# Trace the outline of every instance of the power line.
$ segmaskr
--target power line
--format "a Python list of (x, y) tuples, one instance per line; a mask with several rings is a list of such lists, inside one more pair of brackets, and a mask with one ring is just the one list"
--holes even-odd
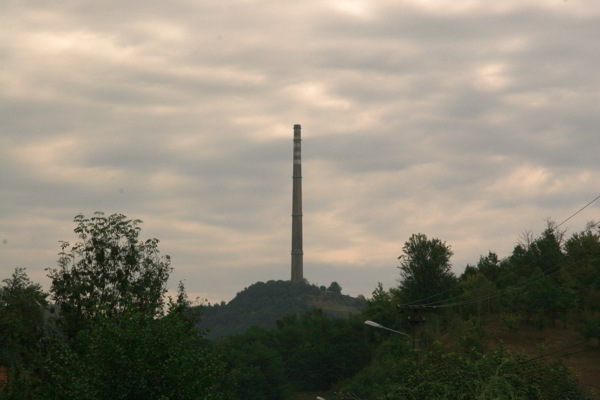
[[(528, 263), (516, 268), (516, 269), (507, 271), (509, 274), (500, 278), (495, 282), (488, 283), (479, 287), (480, 289), (490, 287), (501, 281), (508, 279), (512, 275), (517, 277), (521, 277), (515, 273), (533, 265), (551, 256), (550, 254), (546, 254), (541, 257)], [(423, 304), (419, 304), (419, 306), (447, 306), (443, 304), (439, 304), (464, 296), (460, 294), (455, 296), (441, 300), (436, 301)], [(562, 264), (558, 265), (550, 268), (543, 273), (543, 276), (538, 279), (534, 279), (531, 283), (538, 281), (559, 271), (548, 273), (549, 270), (558, 269), (564, 265)], [(435, 297), (442, 294), (460, 287), (460, 283), (448, 289), (430, 297)], [(399, 307), (409, 306), (415, 302), (402, 305)], [(597, 226), (600, 222), (598, 222), (593, 224), (590, 228)], [(484, 296), (481, 300), (487, 300), (489, 296)], [(529, 285), (529, 283), (525, 283), (523, 286)], [(495, 297), (498, 295), (491, 295), (491, 297)], [(593, 255), (598, 255), (597, 253), (593, 253)], [(508, 288), (504, 290), (509, 290), (512, 288)]]
[[(421, 308), (445, 308), (466, 305), (488, 300), (515, 291), (520, 290), (532, 284), (540, 281), (548, 277), (556, 274), (564, 270), (564, 268), (569, 268), (573, 267), (577, 264), (578, 260), (570, 261), (561, 263), (544, 271), (539, 275), (530, 280), (523, 283), (507, 287), (503, 290), (498, 291), (492, 294), (473, 299), (469, 299), (448, 304), (439, 304), (441, 303), (462, 297), (465, 294), (461, 294), (447, 299), (429, 303), (416, 305), (401, 305), (400, 308), (412, 308), (416, 307)], [(479, 287), (484, 288), (492, 286), (495, 283), (491, 282), (492, 283)], [(600, 250), (590, 254), (596, 256), (600, 255)], [(527, 264), (531, 266), (534, 262)], [(515, 272), (507, 271), (513, 274)]]
[[(445, 290), (426, 297), (407, 303), (402, 304), (398, 307), (402, 307), (416, 304), (426, 300), (432, 299), (455, 289), (460, 287), (461, 283), (459, 283)], [(568, 221), (599, 199), (600, 199), (600, 195), (589, 202), (567, 218), (554, 227), (555, 229), (561, 226)], [(514, 274), (515, 272), (532, 265), (537, 262), (544, 259), (550, 255), (544, 255), (543, 257), (537, 260), (533, 261), (518, 268), (514, 271), (509, 271), (509, 273)], [(442, 302), (450, 300), (448, 299), (439, 300), (439, 301), (423, 304), (420, 305), (429, 305), (436, 304)], [(591, 227), (597, 226), (600, 222), (596, 222)], [(460, 295), (449, 298), (451, 299), (455, 298), (460, 297)], [(491, 283), (486, 286), (490, 286), (494, 283)], [(506, 277), (500, 278), (505, 279)]]
[[(521, 290), (530, 285), (563, 271), (563, 267), (572, 267), (577, 263), (572, 263), (569, 265), (560, 264), (554, 267), (550, 268), (545, 272), (543, 272), (538, 276), (531, 280), (521, 284), (510, 286), (507, 288), (490, 295), (481, 297), (448, 304), (437, 304), (443, 301), (423, 305), (423, 307), (441, 308), (445, 308), (466, 305), (488, 300), (516, 291)], [(445, 301), (457, 298), (462, 296), (462, 294), (446, 300)], [(600, 250), (591, 254), (595, 255), (600, 255)], [(552, 270), (552, 272), (547, 272)]]
[(581, 208), (573, 214), (564, 220), (559, 224), (555, 227), (557, 228), (564, 224), (565, 223), (578, 214), (593, 203), (599, 199), (600, 199), (600, 195), (599, 195), (587, 204)]
[[(567, 346), (558, 349), (538, 356), (521, 361), (521, 363), (524, 363), (533, 361), (548, 357), (549, 356), (554, 354), (559, 353), (565, 350), (585, 344), (589, 343), (591, 339), (586, 339), (588, 340), (583, 341)], [(583, 349), (574, 352), (560, 355), (552, 358), (555, 358), (562, 357), (578, 353), (586, 350), (587, 349)]]

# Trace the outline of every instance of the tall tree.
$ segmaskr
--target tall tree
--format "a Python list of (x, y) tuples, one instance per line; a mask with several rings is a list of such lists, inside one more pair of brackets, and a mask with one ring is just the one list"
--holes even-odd
[(41, 285), (32, 282), (22, 268), (16, 268), (11, 276), (3, 281), (4, 285), (0, 289), (0, 366), (9, 367), (9, 386), (0, 385), (0, 398), (21, 399), (30, 399), (36, 388), (40, 383), (38, 372), (43, 365), (41, 361), (43, 352), (44, 326), (45, 314), (47, 307), (47, 293), (43, 292)]
[(43, 335), (44, 315), (47, 304), (47, 293), (43, 292), (41, 285), (33, 283), (29, 278), (23, 268), (16, 268), (11, 277), (3, 280), (4, 285), (0, 290), (0, 362), (10, 365), (21, 364), (31, 364), (31, 356), (40, 346), (40, 341)]
[(590, 222), (584, 231), (572, 235), (565, 243), (566, 256), (568, 261), (566, 270), (575, 281), (576, 287), (578, 307), (582, 309), (591, 309), (600, 310), (600, 230), (598, 223)]
[(72, 336), (85, 325), (85, 321), (101, 316), (112, 316), (133, 309), (147, 316), (153, 316), (163, 308), (166, 285), (171, 269), (169, 256), (160, 257), (158, 246), (158, 239), (139, 240), (141, 220), (128, 220), (123, 214), (115, 214), (107, 216), (97, 211), (91, 219), (78, 215), (73, 219), (77, 226), (74, 230), (80, 240), (71, 247), (68, 242), (61, 242), (61, 251), (59, 255), (58, 268), (48, 268), (49, 276), (52, 280), (51, 291), (53, 299), (59, 307), (67, 328), (67, 333)]
[(330, 292), (338, 294), (341, 294), (342, 290), (342, 287), (335, 281), (333, 281), (327, 289)]
[(40, 391), (45, 399), (81, 398), (98, 400), (129, 399), (163, 400), (168, 399), (222, 399), (223, 364), (200, 333), (195, 328), (196, 319), (181, 283), (176, 301), (169, 299), (168, 307), (164, 307), (167, 280), (171, 271), (169, 256), (159, 256), (158, 239), (138, 240), (141, 220), (127, 220), (124, 215), (116, 214), (107, 217), (97, 212), (94, 217), (87, 219), (81, 215), (75, 217), (76, 230), (80, 240), (73, 247), (63, 241), (58, 268), (50, 270), (52, 296), (60, 307), (59, 321), (66, 335), (56, 335), (50, 343)]
[(450, 258), (453, 254), (449, 245), (436, 238), (428, 239), (426, 235), (421, 233), (412, 235), (404, 245), (403, 254), (398, 258), (402, 261), (398, 268), (401, 270), (400, 293), (404, 302), (417, 302), (438, 301), (450, 295), (448, 291), (455, 283), (456, 279), (451, 270)]

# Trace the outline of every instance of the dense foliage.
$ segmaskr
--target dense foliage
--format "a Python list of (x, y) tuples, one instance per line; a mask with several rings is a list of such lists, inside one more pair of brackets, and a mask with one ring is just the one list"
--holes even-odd
[(246, 399), (281, 399), (291, 392), (300, 391), (328, 390), (334, 383), (351, 376), (365, 366), (370, 359), (372, 345), (360, 319), (329, 318), (321, 310), (313, 310), (299, 316), (290, 315), (277, 322), (277, 329), (268, 330), (256, 327), (249, 329), (245, 334), (232, 336), (219, 342), (218, 346), (224, 353), (228, 362), (228, 387), (235, 389), (235, 398)]
[[(576, 325), (585, 341), (570, 346), (592, 343), (600, 338), (600, 232), (596, 223), (568, 237), (552, 221), (538, 238), (527, 233), (504, 260), (491, 251), (457, 278), (450, 270), (452, 251), (445, 242), (422, 234), (412, 235), (402, 249), (398, 286), (386, 290), (379, 283), (368, 301), (343, 295), (341, 286), (333, 281), (329, 287), (279, 281), (259, 282), (241, 291), (232, 302), (193, 308), (181, 283), (176, 299), (165, 298), (167, 280), (171, 271), (169, 256), (160, 256), (157, 239), (139, 241), (140, 221), (132, 221), (119, 214), (108, 216), (98, 213), (90, 219), (78, 215), (75, 219), (78, 242), (72, 246), (62, 241), (57, 268), (50, 268), (52, 307), (47, 302), (48, 295), (19, 268), (0, 286), (0, 367), (9, 368), (8, 384), (0, 383), (0, 399), (148, 399), (283, 400), (304, 391), (312, 399), (318, 393), (329, 399), (444, 399), (453, 400), (516, 399), (585, 400), (590, 398), (578, 385), (571, 371), (557, 358), (531, 357), (508, 351), (501, 344), (496, 348), (486, 341), (485, 318), (493, 316), (515, 332), (529, 324), (542, 330), (549, 325)], [(364, 325), (364, 320), (374, 320), (397, 333)], [(204, 332), (211, 325), (220, 338), (209, 342)], [(203, 312), (204, 325), (198, 325), (198, 315)]]
[(203, 307), (203, 317), (198, 327), (206, 331), (209, 338), (218, 338), (245, 332), (251, 326), (274, 329), (278, 320), (290, 314), (301, 314), (315, 308), (322, 309), (327, 316), (345, 318), (350, 314), (359, 314), (366, 305), (366, 300), (360, 297), (356, 298), (342, 294), (340, 285), (333, 281), (327, 290), (324, 286), (320, 288), (307, 282), (273, 281), (258, 282), (241, 291), (228, 304), (222, 303)]
[(526, 360), (523, 356), (511, 354), (501, 347), (483, 354), (478, 352), (452, 353), (444, 351), (439, 344), (421, 355), (419, 359), (404, 346), (396, 341), (391, 341), (380, 348), (381, 353), (370, 366), (359, 374), (343, 388), (343, 393), (350, 394), (355, 398), (416, 400), (427, 399), (461, 400), (494, 399), (518, 400), (584, 399), (588, 397), (577, 388), (576, 381), (566, 367), (558, 362), (547, 364)]
[(451, 270), (450, 259), (453, 253), (448, 245), (437, 238), (429, 239), (423, 234), (413, 234), (403, 247), (403, 254), (399, 257), (401, 261), (400, 270), (401, 279), (399, 287), (402, 300), (406, 303), (421, 303), (445, 291), (455, 283), (455, 277)]
[(76, 230), (80, 240), (67, 252), (68, 243), (63, 242), (57, 268), (49, 269), (52, 299), (56, 302), (57, 313), (44, 324), (43, 317), (46, 310), (45, 294), (18, 269), (1, 290), (0, 314), (4, 325), (2, 339), (9, 349), (5, 354), (4, 365), (9, 367), (10, 380), (0, 393), (0, 398), (21, 399), (54, 399), (77, 398), (94, 400), (123, 399), (224, 399), (221, 388), (225, 366), (195, 327), (196, 322), (182, 284), (176, 300), (169, 300), (167, 310), (163, 307), (167, 281), (170, 272), (169, 259), (158, 255), (157, 240), (138, 241), (140, 221), (131, 221), (117, 214), (106, 217), (98, 212), (92, 219), (75, 216)]
[(80, 240), (69, 249), (70, 243), (61, 241), (61, 252), (59, 253), (58, 268), (48, 268), (49, 276), (52, 280), (52, 298), (59, 307), (67, 333), (72, 336), (88, 322), (98, 317), (110, 317), (129, 312), (132, 309), (149, 317), (156, 315), (163, 307), (167, 281), (171, 270), (169, 256), (160, 257), (157, 239), (139, 240), (141, 220), (129, 220), (122, 214), (105, 215), (98, 211), (90, 220), (81, 215), (77, 215), (74, 220), (77, 226), (74, 230)]

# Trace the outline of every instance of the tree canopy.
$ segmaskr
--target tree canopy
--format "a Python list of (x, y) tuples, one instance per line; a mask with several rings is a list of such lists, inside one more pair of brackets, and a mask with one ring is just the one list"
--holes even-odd
[(69, 326), (70, 335), (81, 328), (84, 321), (102, 315), (111, 316), (132, 309), (152, 317), (163, 308), (167, 281), (172, 270), (169, 256), (160, 256), (157, 239), (139, 240), (141, 220), (130, 220), (120, 213), (107, 216), (97, 211), (92, 218), (86, 218), (82, 215), (78, 215), (73, 219), (77, 226), (74, 230), (80, 240), (72, 246), (67, 241), (62, 241), (58, 262), (58, 268), (49, 268), (48, 276), (52, 279), (51, 294)]
[[(451, 270), (450, 258), (453, 254), (449, 245), (436, 238), (429, 239), (425, 234), (418, 233), (412, 235), (403, 247), (403, 255), (398, 257), (401, 262), (399, 267), (401, 278), (399, 287), (403, 302), (418, 302), (439, 294), (449, 289), (455, 282), (455, 277)], [(441, 300), (438, 296), (435, 300)]]

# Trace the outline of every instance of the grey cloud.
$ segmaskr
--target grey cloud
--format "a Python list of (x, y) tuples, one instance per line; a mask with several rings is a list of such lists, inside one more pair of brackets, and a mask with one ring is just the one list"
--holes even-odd
[[(72, 215), (102, 210), (144, 219), (148, 235), (162, 238), (161, 249), (175, 259), (176, 279), (185, 278), (189, 292), (225, 299), (256, 280), (288, 279), (291, 198), (292, 123), (303, 124), (306, 265), (308, 279), (325, 285), (335, 280), (352, 293), (369, 295), (380, 279), (387, 287), (396, 284), (395, 257), (411, 233), (422, 232), (447, 240), (456, 249), (456, 269), (490, 250), (508, 251), (521, 229), (536, 229), (548, 215), (558, 219), (591, 200), (597, 187), (598, 65), (598, 13), (579, 16), (552, 10), (546, 4), (518, 5), (507, 11), (429, 12), (409, 2), (371, 3), (369, 16), (350, 16), (318, 2), (289, 3), (233, 2), (229, 3), (137, 1), (116, 4), (75, 1), (10, 3), (12, 41), (4, 44), (0, 75), (6, 89), (0, 92), (2, 131), (0, 155), (0, 221), (11, 221), (3, 235), (16, 250), (32, 246), (29, 235), (45, 241), (36, 257), (14, 250), (6, 262), (29, 267), (34, 274), (55, 260), (56, 240), (69, 238)], [(573, 224), (591, 219), (587, 213)]]

